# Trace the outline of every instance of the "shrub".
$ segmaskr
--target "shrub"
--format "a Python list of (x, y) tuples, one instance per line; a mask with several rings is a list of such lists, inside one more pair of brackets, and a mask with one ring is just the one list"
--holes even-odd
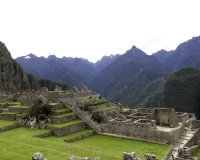
[(93, 111), (92, 118), (93, 120), (99, 123), (101, 123), (102, 122), (104, 117), (103, 117), (102, 113), (101, 115), (98, 111), (94, 112)]
[(48, 117), (44, 114), (39, 114), (38, 116), (38, 120), (44, 120)]

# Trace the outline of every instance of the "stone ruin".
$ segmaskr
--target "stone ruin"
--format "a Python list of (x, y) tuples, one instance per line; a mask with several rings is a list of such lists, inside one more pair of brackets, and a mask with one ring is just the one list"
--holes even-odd
[[(85, 157), (81, 159), (84, 160), (101, 160), (99, 158), (95, 158), (93, 159), (89, 157)], [(70, 158), (69, 156), (69, 160), (76, 160), (76, 157), (75, 156), (71, 156)]]
[(155, 155), (145, 154), (145, 156), (146, 160), (158, 160)]
[(61, 86), (60, 88), (58, 85), (57, 86), (56, 84), (55, 91), (56, 92), (62, 92)]
[(32, 160), (45, 160), (44, 157), (45, 156), (41, 153), (40, 152), (36, 152), (32, 157)]
[(136, 157), (135, 152), (130, 153), (124, 152), (123, 153), (123, 160), (140, 160), (140, 158)]
[(190, 148), (186, 147), (179, 147), (178, 149), (178, 153), (177, 157), (174, 158), (177, 160), (190, 160), (191, 153), (190, 152)]

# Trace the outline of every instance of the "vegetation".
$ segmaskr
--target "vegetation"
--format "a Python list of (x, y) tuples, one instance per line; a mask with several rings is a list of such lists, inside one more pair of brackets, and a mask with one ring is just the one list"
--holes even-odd
[(100, 113), (97, 111), (96, 111), (92, 113), (92, 117), (91, 118), (95, 121), (99, 123), (101, 123), (103, 120), (104, 116)]
[(57, 159), (62, 160), (68, 159), (70, 156), (75, 155), (77, 159), (80, 159), (87, 156), (93, 158), (98, 157), (103, 160), (122, 160), (122, 154), (124, 151), (129, 152), (136, 152), (136, 155), (143, 160), (145, 159), (144, 154), (148, 153), (156, 155), (159, 159), (163, 159), (163, 158), (168, 151), (170, 146), (150, 143), (125, 139), (99, 135), (95, 135), (85, 139), (71, 143), (64, 142), (65, 136), (63, 137), (52, 136), (44, 138), (34, 138), (33, 136), (47, 132), (49, 130), (41, 129), (33, 130), (23, 127), (18, 128), (3, 132), (0, 133), (0, 144), (1, 148), (0, 152), (1, 156), (1, 159), (10, 159), (21, 160), (26, 160), (31, 158), (34, 153), (39, 151), (44, 154), (45, 158), (48, 159), (53, 160)]
[(162, 98), (160, 105), (160, 107), (165, 108), (175, 108), (176, 111), (184, 112), (195, 113), (197, 118), (199, 119), (200, 117), (200, 71), (199, 69), (189, 68), (185, 68), (171, 74), (167, 79), (167, 81), (164, 87), (164, 90)]
[(47, 119), (47, 118), (52, 112), (52, 108), (51, 106), (47, 104), (46, 99), (42, 96), (37, 97), (34, 101), (34, 105), (32, 106), (29, 114), (31, 115), (29, 116), (33, 116), (36, 117), (37, 120), (43, 120)]

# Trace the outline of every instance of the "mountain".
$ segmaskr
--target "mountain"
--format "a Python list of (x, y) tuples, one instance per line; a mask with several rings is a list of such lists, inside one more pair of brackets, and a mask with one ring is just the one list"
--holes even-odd
[[(155, 94), (152, 94), (153, 104), (148, 103), (147, 100), (150, 95), (148, 95), (149, 91), (145, 95), (141, 90), (145, 91), (145, 84), (149, 83), (149, 85), (155, 81), (157, 81), (158, 76), (163, 70), (161, 65), (155, 57), (147, 55), (142, 51), (134, 46), (124, 54), (119, 56), (109, 65), (100, 72), (93, 82), (93, 86), (95, 86), (95, 91), (99, 92), (105, 97), (110, 100), (114, 101), (118, 101), (121, 103), (128, 105), (132, 108), (139, 107), (137, 106), (144, 107), (153, 107), (159, 103), (159, 98), (156, 97), (161, 97), (162, 90), (162, 86), (163, 86), (167, 75), (160, 76), (161, 80), (155, 85), (148, 88), (152, 88), (154, 92), (159, 92), (159, 96)], [(140, 94), (144, 94), (141, 97)], [(145, 81), (144, 85), (142, 83)], [(142, 102), (144, 102), (143, 104), (142, 106)]]
[(0, 80), (1, 78), (0, 85), (0, 91), (5, 93), (10, 92), (16, 92), (29, 90), (30, 88), (29, 82), (27, 78), (26, 74), (20, 65), (14, 60), (12, 58), (10, 53), (6, 47), (1, 41), (0, 44)]
[(176, 111), (183, 112), (190, 112), (195, 113), (197, 118), (199, 119), (200, 117), (200, 69), (197, 69), (189, 67), (188, 68), (184, 68), (174, 73), (170, 74), (168, 78), (164, 87), (164, 91), (162, 97), (160, 105), (161, 108), (175, 108)]
[(174, 51), (167, 52), (165, 51), (161, 51), (154, 54), (152, 55), (156, 57), (163, 66), (166, 72), (174, 72), (186, 67), (191, 67), (200, 68), (200, 36), (198, 37), (194, 37), (191, 39), (185, 42), (180, 44)]
[(42, 88), (43, 87), (48, 87), (49, 90), (54, 90), (56, 85), (58, 85), (63, 89), (68, 89), (71, 87), (70, 86), (66, 84), (62, 84), (48, 80), (39, 80), (34, 76), (30, 74), (26, 74), (20, 64), (19, 64), (12, 58), (10, 53), (5, 45), (1, 42), (0, 43), (0, 79), (1, 77), (0, 86), (0, 91), (5, 93), (14, 92), (12, 93), (34, 90), (38, 90)]
[(161, 50), (157, 52), (152, 54), (152, 55), (156, 57), (159, 62), (163, 65), (164, 64), (167, 57), (172, 53), (174, 52), (172, 51), (168, 51), (161, 49), (163, 50)]
[[(80, 88), (83, 84), (90, 88), (89, 80), (84, 77), (80, 74), (75, 71), (75, 69), (73, 69), (67, 65), (65, 63), (66, 59), (60, 59), (54, 56), (50, 56), (47, 58), (42, 57), (38, 57), (32, 54), (28, 54), (30, 55), (20, 57), (16, 59), (17, 62), (21, 64), (25, 71), (34, 75), (38, 78), (41, 79), (48, 79), (62, 83), (64, 83)], [(77, 66), (79, 66), (79, 64), (77, 60), (71, 60), (76, 62), (73, 62), (70, 64), (77, 64)], [(79, 67), (74, 67), (74, 68), (78, 68)], [(85, 68), (83, 67), (82, 67), (83, 69)]]
[(102, 60), (99, 60), (95, 63), (93, 64), (96, 71), (99, 72), (102, 70), (114, 61), (119, 55), (120, 54), (115, 54), (117, 55), (104, 56), (100, 59)]

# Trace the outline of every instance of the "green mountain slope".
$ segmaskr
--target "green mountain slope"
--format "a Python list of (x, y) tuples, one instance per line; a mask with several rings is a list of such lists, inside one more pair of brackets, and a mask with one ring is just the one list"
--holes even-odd
[(0, 92), (5, 92), (3, 93), (12, 92), (16, 92), (29, 90), (30, 88), (29, 82), (25, 72), (24, 71), (20, 65), (14, 60), (12, 58), (10, 53), (6, 47), (1, 41), (0, 44)]
[(130, 107), (131, 108), (152, 108), (159, 105), (160, 100), (162, 95), (164, 85), (166, 81), (166, 79), (168, 75), (167, 73), (159, 74), (155, 72), (145, 69), (140, 69), (138, 73), (133, 77), (129, 79), (127, 79), (125, 83), (119, 83), (112, 89), (112, 93), (116, 93), (114, 94), (110, 94), (107, 96), (109, 100), (114, 101), (118, 101), (124, 105), (126, 105)]
[(190, 112), (195, 113), (197, 118), (199, 119), (200, 117), (200, 69), (196, 69), (187, 67), (189, 68), (184, 68), (174, 73), (170, 74), (168, 78), (164, 87), (164, 91), (162, 97), (161, 104), (160, 102), (160, 107), (165, 108), (175, 108), (176, 111), (185, 112)]

